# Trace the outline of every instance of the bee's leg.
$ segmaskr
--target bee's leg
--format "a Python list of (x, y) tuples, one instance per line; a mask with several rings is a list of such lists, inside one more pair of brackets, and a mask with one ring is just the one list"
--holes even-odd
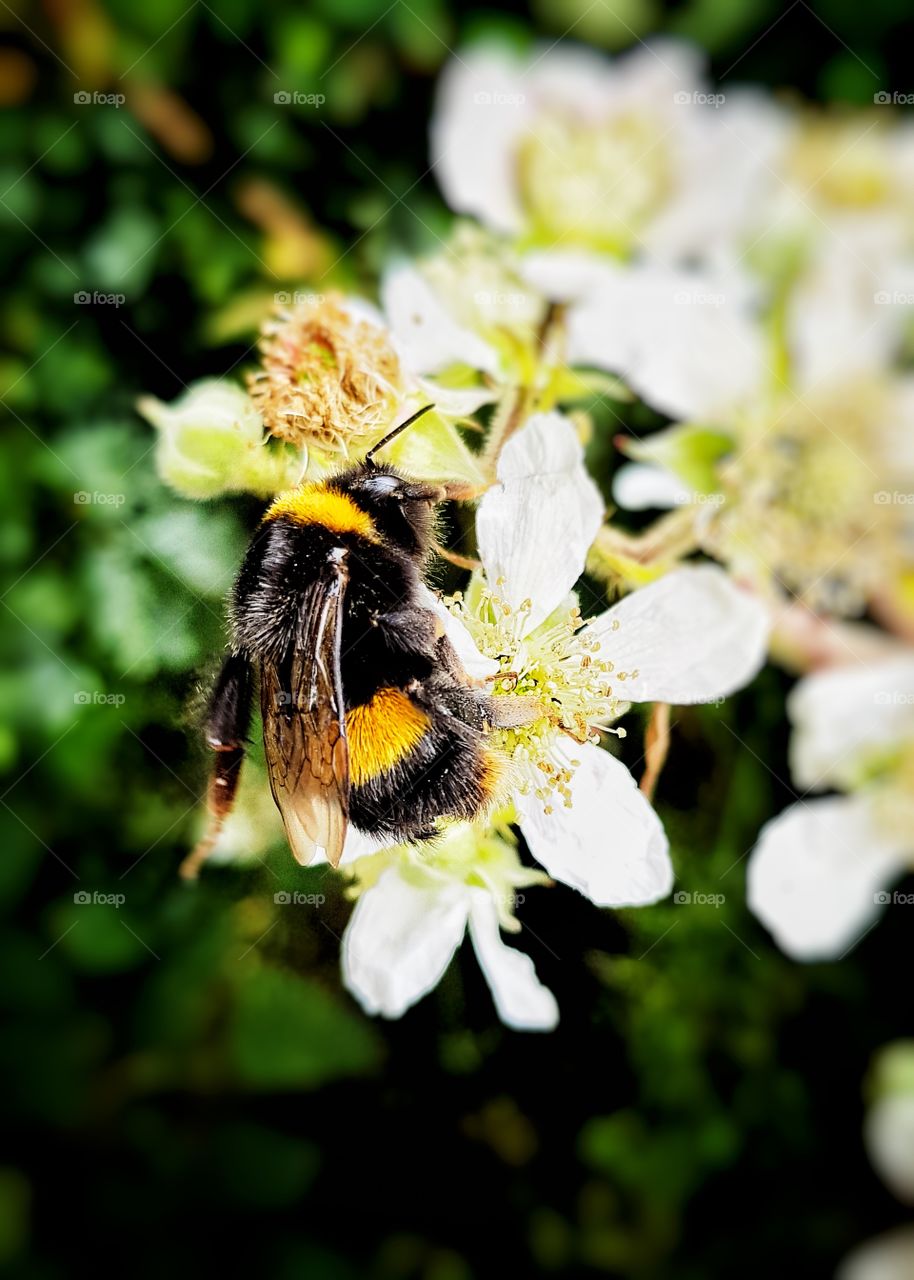
[(210, 699), (206, 728), (206, 743), (216, 754), (207, 795), (209, 822), (202, 838), (180, 865), (179, 874), (186, 880), (196, 879), (203, 864), (215, 845), (225, 820), (233, 807), (245, 752), (245, 743), (250, 723), (253, 687), (253, 670), (249, 659), (244, 654), (230, 654), (225, 660)]
[(524, 727), (550, 715), (549, 708), (541, 699), (534, 695), (493, 695), (486, 698), (485, 705), (487, 719), (492, 728), (507, 729)]
[(408, 654), (414, 653), (430, 658), (434, 653), (436, 644), (442, 633), (441, 623), (434, 611), (423, 608), (408, 608), (373, 614), (371, 624), (380, 630), (389, 649), (397, 653)]

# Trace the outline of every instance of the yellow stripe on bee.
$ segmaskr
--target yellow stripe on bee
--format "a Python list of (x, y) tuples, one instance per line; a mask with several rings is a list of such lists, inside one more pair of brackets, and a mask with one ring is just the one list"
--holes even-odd
[(381, 688), (368, 703), (349, 709), (346, 714), (346, 727), (349, 749), (350, 777), (354, 786), (361, 786), (391, 769), (404, 759), (429, 728), (429, 719), (421, 709), (415, 705), (405, 693), (395, 688)]
[(491, 751), (483, 751), (481, 759), (478, 780), (484, 802), (488, 805), (496, 798), (504, 787), (506, 782), (506, 771), (504, 758)]
[(377, 539), (377, 533), (370, 515), (364, 511), (347, 495), (328, 488), (323, 483), (309, 483), (276, 499), (265, 514), (264, 520), (268, 521), (284, 516), (302, 525), (320, 525), (336, 533), (354, 533), (371, 540)]

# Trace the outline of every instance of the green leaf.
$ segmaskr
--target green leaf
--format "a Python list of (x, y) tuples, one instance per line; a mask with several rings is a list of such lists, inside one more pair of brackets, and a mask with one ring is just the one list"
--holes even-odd
[(251, 1087), (264, 1090), (307, 1089), (336, 1078), (369, 1073), (376, 1069), (382, 1056), (379, 1037), (361, 1016), (340, 1005), (332, 996), (312, 982), (280, 970), (251, 966), (238, 978), (230, 1035), (229, 1058), (240, 1079)]

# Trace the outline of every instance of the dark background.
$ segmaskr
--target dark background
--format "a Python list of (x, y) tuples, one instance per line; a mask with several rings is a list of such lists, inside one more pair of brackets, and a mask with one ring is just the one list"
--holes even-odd
[[(171, 399), (198, 376), (243, 369), (262, 313), (276, 289), (335, 286), (369, 291), (390, 249), (433, 250), (451, 223), (428, 169), (426, 131), (436, 74), (451, 47), (489, 29), (522, 43), (572, 34), (615, 51), (659, 29), (703, 44), (724, 88), (740, 79), (827, 102), (869, 104), (878, 89), (907, 91), (914, 21), (905, 2), (702, 0), (663, 8), (646, 0), (445, 7), (428, 0), (326, 0), (312, 3), (50, 0), (41, 6), (0, 10), (0, 224), (4, 272), (0, 548), (3, 563), (2, 798), (0, 997), (8, 1025), (0, 1055), (4, 1139), (0, 1185), (0, 1258), (16, 1276), (48, 1278), (119, 1268), (137, 1276), (188, 1275), (228, 1260), (234, 1274), (458, 1280), (491, 1274), (765, 1278), (785, 1262), (803, 1276), (828, 1276), (846, 1249), (905, 1217), (868, 1167), (861, 1143), (862, 1083), (872, 1051), (912, 1028), (908, 927), (899, 907), (841, 963), (800, 968), (783, 958), (744, 907), (745, 858), (761, 822), (788, 801), (783, 675), (769, 670), (727, 707), (681, 713), (657, 801), (671, 834), (681, 888), (726, 894), (724, 905), (605, 914), (565, 888), (527, 890), (520, 941), (560, 1000), (562, 1024), (553, 1036), (516, 1035), (501, 1026), (468, 947), (433, 995), (396, 1024), (367, 1020), (339, 984), (339, 939), (350, 908), (333, 876), (296, 869), (282, 844), (250, 869), (212, 868), (192, 890), (176, 881), (205, 777), (193, 727), (194, 688), (223, 641), (222, 600), (259, 505), (242, 499), (194, 507), (161, 488), (152, 465), (153, 432), (132, 411), (141, 391)], [(274, 906), (280, 888), (326, 894), (322, 908)], [(280, 90), (324, 94), (321, 107), (275, 105)], [(123, 93), (124, 105), (74, 102), (75, 93)], [(121, 906), (73, 901), (83, 892), (124, 895)], [(123, 304), (73, 302), (77, 292), (124, 295)], [(634, 722), (627, 752), (636, 765), (641, 733)]]

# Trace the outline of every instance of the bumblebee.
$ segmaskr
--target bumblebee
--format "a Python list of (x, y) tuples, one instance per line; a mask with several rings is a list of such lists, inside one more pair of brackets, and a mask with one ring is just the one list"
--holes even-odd
[(401, 424), (369, 452), (364, 462), (321, 482), (309, 483), (278, 497), (267, 511), (247, 551), (231, 595), (231, 645), (210, 698), (205, 739), (216, 756), (208, 794), (210, 828), (182, 866), (183, 876), (193, 878), (213, 845), (235, 797), (258, 684), (265, 752), (272, 790), (295, 859), (306, 866), (320, 849), (334, 867), (339, 863), (348, 827), (398, 843), (431, 839), (439, 818), (474, 819), (492, 806), (504, 765), (486, 740), (490, 728), (518, 722), (504, 711), (515, 699), (494, 696), (467, 675), (430, 602), (422, 570), (432, 548), (436, 505), (450, 495), (444, 487), (420, 482), (375, 461), (374, 455), (431, 406)]

